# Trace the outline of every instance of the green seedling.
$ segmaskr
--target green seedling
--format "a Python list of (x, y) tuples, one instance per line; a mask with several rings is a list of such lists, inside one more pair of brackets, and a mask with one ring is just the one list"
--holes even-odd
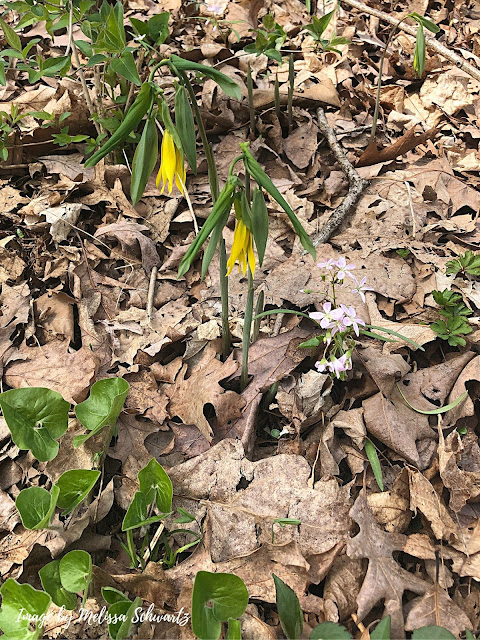
[[(73, 440), (74, 447), (78, 447), (90, 438), (103, 430), (107, 426), (111, 428), (112, 434), (117, 420), (129, 391), (129, 384), (123, 378), (111, 378), (95, 382), (90, 391), (89, 397), (83, 402), (76, 405), (75, 410), (76, 417), (89, 433), (85, 435), (76, 436)], [(110, 438), (107, 443), (108, 446)]]
[(272, 525), (272, 545), (274, 542), (274, 525), (277, 524), (282, 527), (289, 526), (296, 526), (301, 524), (301, 520), (297, 519), (289, 518), (277, 518), (273, 520)]
[(268, 57), (280, 63), (282, 62), (281, 49), (286, 40), (287, 36), (284, 30), (275, 20), (273, 14), (267, 14), (262, 19), (262, 23), (263, 29), (252, 30), (255, 34), (255, 42), (244, 47), (244, 51), (250, 54), (254, 53), (258, 56), (264, 54)]
[(248, 603), (248, 591), (243, 581), (234, 574), (222, 573), (213, 573), (201, 571), (196, 574), (193, 589), (191, 611), (192, 630), (200, 640), (218, 640), (222, 631), (222, 623), (237, 619), (243, 614)]
[(137, 597), (132, 603), (123, 593), (116, 589), (111, 587), (102, 587), (102, 595), (105, 600), (110, 606), (108, 610), (108, 614), (111, 620), (108, 624), (109, 633), (111, 640), (122, 640), (131, 636), (135, 622), (136, 614), (136, 609), (140, 607), (142, 602), (141, 598)]
[(311, 24), (305, 26), (304, 29), (308, 31), (314, 40), (316, 49), (320, 48), (324, 51), (332, 51), (339, 54), (342, 54), (336, 47), (350, 43), (350, 40), (341, 36), (331, 35), (329, 39), (323, 38), (323, 35), (336, 11), (336, 8), (320, 18), (313, 16)]
[(446, 267), (446, 274), (455, 276), (460, 273), (463, 275), (467, 274), (474, 276), (480, 276), (480, 254), (475, 254), (471, 251), (466, 251), (464, 255), (458, 256), (458, 258), (447, 262)]
[(29, 388), (13, 389), (0, 394), (0, 406), (7, 424), (11, 432), (13, 441), (20, 449), (31, 450), (33, 455), (39, 460), (43, 462), (51, 460), (56, 457), (59, 447), (57, 440), (66, 432), (68, 425), (68, 413), (70, 406), (58, 393), (47, 388)]
[(473, 330), (467, 318), (473, 313), (464, 303), (461, 295), (450, 290), (446, 289), (444, 291), (432, 291), (435, 302), (439, 305), (440, 309), (439, 313), (444, 317), (437, 322), (431, 325), (431, 329), (442, 339), (447, 341), (452, 346), (466, 346), (466, 341), (462, 336), (467, 335), (473, 331)]
[(383, 479), (381, 466), (376, 448), (370, 440), (366, 439), (365, 442), (365, 452), (367, 456), (369, 461), (376, 480), (377, 484), (381, 491), (384, 491)]
[(3, 632), (3, 640), (36, 640), (42, 636), (45, 619), (51, 603), (51, 598), (47, 593), (35, 589), (27, 584), (20, 584), (12, 578), (8, 578), (0, 589), (0, 593), (2, 597), (2, 605), (0, 609), (0, 628)]

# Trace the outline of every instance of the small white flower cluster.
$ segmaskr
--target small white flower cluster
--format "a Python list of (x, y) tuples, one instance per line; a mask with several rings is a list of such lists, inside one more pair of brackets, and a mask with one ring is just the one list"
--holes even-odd
[[(352, 367), (352, 354), (354, 346), (354, 341), (351, 335), (353, 331), (357, 337), (360, 331), (359, 327), (365, 327), (365, 322), (357, 314), (354, 307), (343, 304), (335, 307), (335, 285), (343, 283), (347, 276), (353, 281), (355, 287), (351, 289), (352, 293), (359, 295), (363, 302), (365, 302), (365, 292), (374, 290), (367, 285), (365, 276), (359, 282), (353, 273), (355, 265), (347, 263), (346, 259), (342, 256), (337, 260), (329, 259), (316, 265), (328, 273), (333, 292), (333, 303), (329, 301), (323, 302), (322, 311), (310, 313), (309, 317), (316, 321), (326, 332), (323, 340), (327, 347), (324, 357), (315, 364), (318, 371), (323, 373), (329, 371), (331, 375), (339, 379), (345, 379), (347, 373)], [(325, 274), (322, 279), (326, 279)]]

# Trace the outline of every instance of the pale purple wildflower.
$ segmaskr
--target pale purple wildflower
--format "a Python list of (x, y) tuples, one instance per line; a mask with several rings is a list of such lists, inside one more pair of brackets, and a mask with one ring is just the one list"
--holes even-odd
[(335, 329), (332, 334), (332, 335), (337, 331), (341, 330), (342, 324), (342, 320), (344, 313), (341, 308), (332, 309), (332, 303), (328, 301), (323, 304), (323, 312), (314, 312), (309, 314), (309, 317), (317, 321), (323, 329)]
[(353, 306), (348, 307), (341, 303), (340, 307), (343, 313), (342, 324), (346, 327), (353, 327), (354, 331), (357, 336), (359, 335), (359, 325), (365, 326), (365, 322), (361, 318), (357, 317), (356, 311)]
[(373, 287), (366, 286), (366, 277), (363, 277), (361, 281), (357, 283), (357, 287), (353, 289), (352, 288), (352, 292), (358, 294), (361, 298), (363, 302), (366, 302), (365, 293), (367, 291), (373, 291)]
[(339, 281), (343, 281), (346, 275), (350, 276), (356, 282), (354, 275), (350, 272), (355, 269), (355, 264), (347, 264), (346, 258), (342, 256), (336, 261), (336, 265), (339, 269), (336, 276)]
[(207, 0), (206, 5), (206, 11), (209, 11), (208, 12), (216, 15), (220, 15), (224, 13), (225, 9), (225, 2), (221, 2), (213, 0), (213, 1), (208, 2)]
[(337, 262), (332, 258), (330, 258), (326, 261), (324, 261), (317, 264), (317, 267), (322, 268), (327, 270), (331, 270), (335, 267), (337, 266)]
[(332, 361), (328, 361), (324, 358), (320, 361), (315, 364), (316, 369), (321, 373), (323, 373), (328, 370), (335, 375), (338, 379), (342, 378), (342, 373), (344, 373), (352, 368), (352, 364), (351, 357), (346, 353), (338, 358), (334, 358)]

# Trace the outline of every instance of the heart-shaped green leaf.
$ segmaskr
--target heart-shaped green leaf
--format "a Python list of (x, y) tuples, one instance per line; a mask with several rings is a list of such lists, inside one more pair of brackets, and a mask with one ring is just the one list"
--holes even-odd
[(21, 491), (17, 497), (15, 503), (22, 519), (22, 522), (25, 528), (33, 530), (41, 529), (47, 527), (50, 523), (57, 501), (59, 493), (59, 489), (54, 485), (50, 492), (43, 488), (39, 487), (30, 487)]
[(97, 481), (102, 471), (96, 470), (75, 469), (67, 471), (61, 475), (56, 484), (60, 491), (57, 503), (58, 508), (65, 509), (64, 514), (71, 512), (74, 508), (84, 500)]
[(0, 406), (8, 426), (12, 434), (12, 440), (20, 449), (31, 450), (33, 455), (40, 461), (45, 462), (53, 459), (57, 455), (59, 447), (57, 440), (66, 432), (68, 425), (68, 413), (70, 406), (59, 393), (45, 388), (29, 388), (13, 389), (0, 394)]
[(121, 411), (129, 390), (129, 384), (123, 378), (110, 378), (95, 382), (90, 391), (90, 395), (86, 400), (75, 407), (75, 413), (77, 418), (90, 433), (85, 435), (75, 437), (73, 440), (74, 447), (78, 447), (91, 437), (102, 430), (105, 426), (114, 426)]
[(173, 490), (171, 481), (168, 475), (154, 457), (149, 462), (143, 469), (139, 471), (138, 475), (140, 491), (144, 493), (148, 505), (154, 500), (160, 512), (165, 513), (170, 513), (172, 509), (172, 504)]
[[(42, 616), (47, 612), (51, 602), (51, 598), (47, 593), (35, 589), (27, 584), (20, 584), (15, 580), (9, 577), (0, 589), (2, 597), (2, 605), (0, 609), (0, 628), (8, 640), (37, 640), (41, 635), (43, 626), (40, 621)], [(35, 616), (32, 620), (32, 624), (35, 624), (35, 629), (31, 629), (31, 623), (28, 618), (30, 616)]]
[(141, 607), (142, 603), (142, 599), (138, 597), (132, 602), (128, 600), (119, 601), (111, 605), (108, 611), (109, 614), (114, 621), (110, 622), (108, 626), (110, 637), (114, 640), (122, 640), (130, 636), (133, 626), (132, 619), (136, 618), (135, 614), (137, 608)]
[(84, 592), (88, 587), (92, 578), (92, 560), (90, 554), (82, 550), (75, 550), (66, 554), (60, 561), (59, 570), (62, 587), (68, 591), (74, 593)]
[(237, 575), (225, 573), (213, 573), (200, 571), (196, 574), (192, 598), (192, 629), (200, 640), (217, 640), (221, 632), (221, 623), (231, 618), (239, 618), (244, 612), (248, 603), (248, 591), (243, 581)]
[(130, 603), (130, 600), (120, 591), (112, 587), (102, 587), (101, 592), (103, 597), (108, 604), (113, 604), (120, 601), (126, 601)]
[(77, 595), (66, 590), (62, 586), (60, 576), (60, 560), (55, 560), (42, 567), (38, 572), (44, 589), (51, 597), (54, 603), (60, 607), (64, 606), (68, 610), (72, 610), (76, 608), (77, 604)]

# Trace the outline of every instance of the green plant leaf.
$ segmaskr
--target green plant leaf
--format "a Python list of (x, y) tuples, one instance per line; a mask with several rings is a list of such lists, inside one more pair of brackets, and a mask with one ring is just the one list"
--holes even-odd
[(21, 491), (18, 495), (15, 502), (16, 506), (21, 516), (24, 527), (31, 530), (43, 529), (49, 525), (53, 515), (59, 494), (59, 489), (54, 485), (50, 492), (40, 487), (30, 487)]
[(139, 486), (141, 491), (145, 496), (148, 505), (155, 499), (158, 510), (164, 514), (172, 512), (172, 504), (173, 490), (171, 481), (168, 475), (155, 458), (152, 458), (146, 466), (138, 472)]
[(366, 325), (367, 328), (372, 329), (386, 333), (389, 335), (393, 335), (414, 346), (421, 351), (426, 351), (421, 345), (405, 336), (404, 335), (387, 328), (383, 327), (376, 326), (370, 325)]
[(374, 630), (370, 634), (370, 640), (390, 640), (391, 622), (391, 616), (387, 616), (381, 620), (376, 626)]
[(413, 65), (415, 71), (418, 77), (422, 77), (425, 66), (426, 53), (425, 38), (424, 30), (422, 24), (419, 24), (417, 31)]
[(29, 388), (13, 389), (0, 394), (0, 406), (8, 426), (12, 434), (12, 441), (21, 449), (30, 449), (32, 453), (38, 460), (43, 462), (51, 460), (57, 455), (59, 446), (57, 440), (66, 432), (68, 425), (68, 413), (70, 406), (59, 393), (45, 388)]
[(433, 626), (425, 626), (414, 630), (412, 636), (412, 640), (455, 640), (456, 636), (446, 629), (442, 627), (431, 625)]
[(248, 143), (240, 143), (240, 147), (242, 151), (244, 164), (257, 184), (270, 194), (275, 201), (282, 207), (287, 214), (291, 223), (305, 250), (309, 252), (314, 259), (316, 255), (316, 251), (308, 235), (290, 206), (283, 197), (248, 149)]
[(475, 636), (474, 636), (467, 628), (465, 632), (466, 636), (466, 640), (476, 640)]
[(134, 496), (128, 508), (122, 524), (122, 531), (126, 531), (148, 525), (159, 521), (166, 516), (164, 514), (148, 517), (148, 504), (144, 493), (138, 490), (134, 495)]
[(65, 472), (61, 475), (56, 484), (60, 491), (56, 506), (64, 510), (64, 514), (68, 514), (79, 504), (85, 499), (96, 483), (101, 474), (101, 470), (94, 470), (74, 469)]
[(275, 585), (277, 609), (282, 628), (289, 640), (299, 640), (303, 629), (303, 614), (296, 593), (286, 584), (274, 574), (272, 573)]
[(170, 66), (173, 67), (173, 72), (176, 69), (180, 71), (194, 71), (199, 72), (213, 79), (222, 89), (227, 95), (238, 100), (241, 100), (241, 90), (237, 83), (221, 72), (214, 68), (187, 60), (181, 58), (175, 55), (171, 55), (169, 59)]
[(62, 587), (60, 576), (60, 560), (54, 560), (41, 568), (38, 573), (44, 590), (51, 596), (53, 602), (60, 607), (64, 607), (68, 610), (72, 610), (76, 608), (77, 604), (77, 598), (76, 594), (70, 592)]
[(253, 197), (251, 213), (251, 221), (252, 231), (257, 251), (260, 266), (262, 265), (265, 253), (269, 229), (269, 222), (267, 209), (263, 194), (261, 189), (256, 188), (253, 193)]
[(199, 571), (195, 578), (192, 597), (191, 619), (193, 632), (201, 640), (218, 640), (221, 632), (221, 623), (231, 618), (239, 618), (244, 612), (248, 603), (248, 591), (243, 581), (237, 575), (225, 573), (212, 573), (204, 571)]
[(413, 410), (418, 413), (426, 415), (435, 415), (444, 413), (455, 407), (464, 400), (468, 395), (468, 391), (466, 391), (454, 401), (443, 407), (438, 408), (433, 410), (426, 411), (418, 409), (411, 405), (402, 392), (397, 382), (396, 387), (406, 404)]
[(10, 47), (15, 50), (21, 51), (22, 47), (20, 38), (13, 28), (10, 27), (4, 20), (0, 19), (0, 24), (4, 33), (5, 38)]
[(365, 450), (373, 472), (378, 485), (381, 491), (384, 491), (382, 471), (376, 448), (374, 446), (368, 438), (365, 442)]
[(325, 622), (316, 626), (312, 631), (309, 637), (309, 640), (352, 640), (351, 634), (342, 626), (336, 623), (330, 622)]
[(142, 196), (149, 178), (154, 170), (158, 157), (158, 132), (156, 124), (155, 114), (151, 114), (147, 119), (138, 145), (135, 152), (132, 164), (131, 189), (131, 194), (132, 204), (135, 206)]
[(328, 26), (332, 18), (335, 13), (335, 9), (319, 18), (315, 16), (312, 17), (312, 25), (309, 25), (305, 28), (312, 32), (317, 38), (321, 37)]
[(163, 44), (169, 35), (169, 27), (168, 27), (170, 16), (170, 12), (166, 11), (155, 15), (148, 20), (147, 26), (148, 34), (156, 46)]
[(76, 436), (73, 440), (74, 447), (78, 447), (92, 436), (101, 431), (104, 427), (115, 425), (129, 391), (129, 385), (127, 381), (122, 378), (116, 377), (97, 381), (91, 388), (89, 397), (84, 401), (76, 405), (75, 412), (77, 418), (90, 433), (86, 435)]
[(92, 578), (92, 560), (90, 554), (82, 550), (74, 550), (66, 554), (60, 561), (59, 570), (62, 587), (68, 591), (74, 593), (84, 592), (88, 587)]
[(196, 176), (197, 169), (196, 134), (193, 113), (184, 85), (177, 85), (175, 93), (175, 123), (178, 134), (181, 140), (182, 146), (191, 169)]
[(226, 640), (242, 640), (241, 629), (241, 624), (239, 620), (232, 618), (228, 618), (228, 627), (227, 631)]
[(101, 592), (103, 597), (108, 604), (113, 604), (120, 601), (124, 601), (131, 602), (121, 591), (112, 587), (102, 587)]
[[(49, 607), (51, 602), (51, 597), (47, 593), (35, 589), (28, 584), (20, 584), (12, 578), (8, 578), (0, 589), (0, 593), (2, 596), (2, 605), (0, 609), (0, 628), (4, 633), (5, 640), (37, 640), (42, 633), (41, 616), (47, 613)], [(27, 616), (36, 616), (35, 620), (41, 620), (35, 624), (36, 628), (32, 630)], [(23, 617), (19, 619), (20, 613)]]
[(114, 71), (137, 86), (141, 86), (141, 82), (133, 55), (131, 51), (126, 50), (122, 52), (120, 57), (111, 59), (111, 66)]
[(112, 618), (116, 615), (118, 618), (116, 622), (110, 622), (108, 626), (110, 637), (114, 640), (122, 640), (130, 636), (133, 628), (134, 623), (132, 621), (135, 617), (135, 610), (142, 606), (142, 599), (138, 597), (132, 602), (128, 600), (117, 601), (116, 603), (112, 604), (108, 611)]
[(441, 30), (437, 25), (427, 18), (415, 12), (413, 12), (409, 15), (414, 19), (420, 24), (421, 24), (426, 28), (433, 33), (437, 33)]

